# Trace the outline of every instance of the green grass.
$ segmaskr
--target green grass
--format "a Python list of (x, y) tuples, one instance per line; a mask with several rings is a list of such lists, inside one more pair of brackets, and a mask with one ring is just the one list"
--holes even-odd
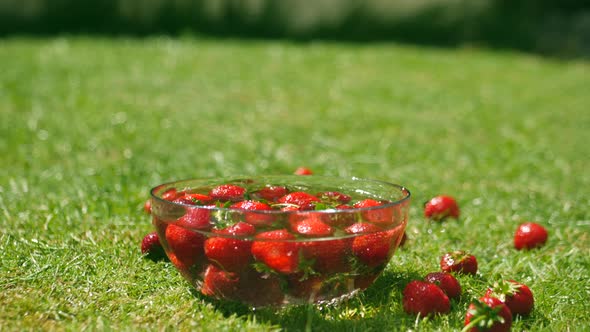
[[(459, 330), (468, 303), (496, 279), (511, 278), (527, 283), (537, 298), (533, 315), (515, 320), (513, 330), (590, 331), (590, 236), (590, 131), (590, 64), (586, 62), (560, 62), (514, 53), (499, 53), (474, 49), (449, 50), (405, 47), (393, 44), (360, 44), (260, 42), (154, 38), (145, 40), (66, 38), (37, 39), (13, 38), (0, 40), (0, 304), (0, 331), (39, 330), (301, 330), (309, 326), (318, 331)], [(241, 174), (289, 174), (303, 164), (318, 174), (375, 178), (403, 184), (413, 192), (408, 244), (397, 253), (381, 278), (363, 294), (336, 307), (295, 307), (277, 311), (257, 310), (211, 302), (193, 291), (168, 262), (154, 263), (141, 257), (139, 250), (140, 239), (153, 228), (141, 209), (151, 186), (175, 179)], [(438, 259), (444, 252), (463, 248), (478, 256), (480, 275), (460, 278), (465, 293), (449, 315), (421, 320), (403, 313), (400, 293), (407, 281), (438, 269)], [(421, 203), (438, 193), (452, 194), (461, 202), (462, 218), (440, 224), (428, 222), (422, 217)], [(550, 233), (548, 244), (541, 249), (521, 252), (512, 248), (512, 236), (517, 224), (530, 219), (546, 225)]]

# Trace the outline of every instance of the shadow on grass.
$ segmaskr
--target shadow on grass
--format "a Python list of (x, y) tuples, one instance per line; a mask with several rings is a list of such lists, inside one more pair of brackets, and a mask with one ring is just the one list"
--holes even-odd
[[(279, 309), (273, 308), (265, 308), (253, 309), (240, 303), (214, 300), (206, 297), (192, 289), (193, 295), (212, 305), (226, 317), (235, 316), (248, 320), (255, 318), (257, 322), (262, 322), (289, 330), (301, 331), (308, 330), (320, 331), (355, 330), (364, 330), (368, 328), (379, 330), (393, 320), (406, 326), (414, 323), (415, 317), (408, 315), (398, 315), (394, 313), (401, 309), (401, 294), (406, 284), (412, 280), (421, 278), (420, 274), (413, 272), (397, 272), (385, 271), (369, 288), (353, 297), (336, 304), (324, 305), (320, 304), (298, 305)], [(399, 304), (399, 307), (392, 308), (392, 304)]]

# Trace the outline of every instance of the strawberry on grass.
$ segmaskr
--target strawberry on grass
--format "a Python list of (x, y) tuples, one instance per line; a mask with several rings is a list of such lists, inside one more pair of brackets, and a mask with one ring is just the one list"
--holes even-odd
[(453, 197), (446, 195), (441, 195), (432, 198), (432, 199), (425, 203), (424, 210), (424, 216), (429, 219), (437, 221), (441, 221), (449, 217), (457, 219), (460, 214), (460, 210), (457, 201)]
[(509, 308), (502, 301), (497, 298), (489, 296), (484, 296), (470, 304), (466, 314), (464, 326), (461, 332), (482, 332), (486, 331), (491, 332), (505, 332), (510, 331), (512, 323), (512, 314)]
[(441, 268), (443, 272), (454, 272), (466, 274), (475, 275), (478, 269), (478, 265), (477, 260), (475, 256), (463, 250), (456, 250), (458, 251), (449, 252), (445, 254), (441, 257), (440, 264)]
[(309, 168), (305, 167), (302, 166), (297, 168), (294, 173), (296, 175), (313, 175), (313, 171)]
[(546, 243), (548, 237), (548, 233), (546, 229), (541, 225), (537, 223), (531, 222), (525, 222), (527, 223), (520, 224), (517, 229), (514, 236), (514, 245), (517, 250), (525, 249), (529, 249), (541, 247)]
[(450, 299), (455, 299), (460, 297), (461, 293), (461, 287), (458, 281), (452, 274), (445, 272), (435, 272), (426, 274), (425, 281), (435, 284), (441, 288)]
[(515, 315), (519, 315), (526, 316), (530, 314), (534, 306), (534, 297), (529, 287), (513, 280), (495, 282), (494, 285), (486, 290), (485, 296), (489, 296), (496, 297), (506, 304), (514, 316)]
[(141, 251), (144, 256), (149, 259), (156, 261), (166, 259), (166, 255), (163, 247), (160, 242), (159, 237), (157, 232), (151, 232), (144, 237), (141, 244)]
[(421, 317), (437, 314), (445, 314), (450, 312), (450, 301), (448, 297), (439, 286), (425, 281), (415, 280), (407, 284), (403, 291), (402, 301), (404, 310), (406, 313), (415, 315), (419, 313)]

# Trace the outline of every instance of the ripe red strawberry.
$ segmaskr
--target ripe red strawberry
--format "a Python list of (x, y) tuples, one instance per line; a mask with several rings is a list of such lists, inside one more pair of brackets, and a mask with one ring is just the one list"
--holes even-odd
[(514, 245), (517, 250), (534, 248), (543, 246), (546, 242), (548, 237), (548, 233), (546, 229), (541, 225), (536, 223), (530, 222), (519, 225), (516, 231), (514, 238)]
[(521, 315), (525, 316), (530, 314), (534, 306), (534, 300), (533, 295), (529, 287), (521, 283), (519, 283), (513, 280), (503, 281), (496, 283), (486, 291), (485, 296), (497, 297), (508, 306), (513, 315)]
[(212, 199), (220, 201), (231, 201), (236, 202), (242, 200), (246, 191), (246, 189), (242, 187), (236, 185), (228, 184), (224, 184), (216, 187), (210, 190), (209, 195)]
[(211, 210), (207, 208), (203, 207), (198, 207), (185, 207), (186, 211), (185, 215), (178, 219), (177, 225), (194, 229), (205, 230), (211, 228), (210, 217)]
[(239, 284), (239, 278), (236, 273), (225, 271), (214, 265), (208, 265), (205, 271), (203, 279), (203, 284), (201, 288), (201, 293), (208, 296), (212, 296), (222, 298), (232, 298), (238, 290)]
[(293, 192), (279, 198), (277, 202), (284, 204), (291, 204), (296, 205), (300, 207), (300, 209), (308, 210), (310, 206), (313, 208), (314, 203), (321, 200), (317, 197), (308, 193), (299, 191), (300, 192)]
[(193, 265), (202, 261), (205, 256), (203, 247), (205, 240), (205, 236), (197, 232), (189, 230), (174, 224), (169, 224), (166, 230), (165, 235), (168, 246), (175, 259), (171, 257), (170, 260), (181, 270), (190, 268)]
[[(245, 213), (244, 216), (245, 221), (256, 226), (270, 226), (273, 222), (275, 218), (272, 214), (258, 213)], [(233, 204), (229, 207), (236, 209), (239, 209), (255, 211), (271, 211), (272, 209), (269, 205), (260, 201), (249, 200), (245, 200)]]
[(435, 284), (441, 288), (450, 299), (459, 298), (461, 291), (461, 287), (459, 283), (455, 277), (451, 274), (446, 272), (435, 272), (426, 274), (425, 281)]
[(318, 240), (302, 242), (300, 245), (303, 258), (307, 261), (312, 262), (312, 270), (325, 274), (331, 274), (335, 273), (346, 272), (350, 270), (350, 266), (347, 260), (349, 253), (350, 243), (350, 239), (334, 239), (330, 240)]
[(414, 280), (407, 284), (403, 291), (403, 296), (402, 300), (404, 311), (409, 314), (415, 315), (419, 313), (421, 317), (437, 314), (445, 314), (450, 312), (450, 301), (447, 295), (443, 292), (441, 288), (434, 284), (424, 281)]
[(166, 254), (159, 240), (159, 235), (155, 232), (151, 232), (144, 237), (141, 244), (141, 251), (144, 256), (154, 261), (160, 260), (166, 258)]
[(145, 213), (146, 212), (147, 214), (151, 214), (151, 199), (147, 199), (149, 200), (146, 200), (143, 207)]
[(162, 194), (162, 199), (169, 201), (173, 201), (178, 195), (179, 194), (175, 188), (170, 188)]
[(286, 187), (282, 186), (275, 186), (269, 185), (255, 192), (254, 195), (257, 196), (262, 199), (272, 202), (276, 202), (280, 197), (284, 196), (288, 193), (288, 189)]
[(212, 198), (210, 196), (202, 194), (196, 193), (192, 193), (194, 194), (184, 194), (174, 199), (173, 202), (178, 204), (193, 205), (203, 205), (208, 204), (212, 202)]
[(303, 213), (296, 213), (291, 215), (289, 219), (290, 229), (291, 227), (292, 232), (308, 237), (326, 237), (332, 235), (334, 232), (333, 228), (328, 225), (324, 221), (326, 215), (321, 213), (307, 212)]
[(351, 196), (342, 193), (337, 191), (328, 191), (324, 192), (321, 192), (315, 195), (321, 200), (324, 202), (333, 202), (343, 204), (350, 202), (351, 198)]
[(474, 275), (477, 273), (478, 266), (477, 261), (475, 256), (468, 253), (462, 250), (459, 250), (451, 252), (445, 254), (441, 257), (440, 264), (442, 271), (447, 272), (455, 272)]
[(256, 260), (262, 262), (272, 269), (283, 274), (289, 274), (297, 272), (299, 263), (299, 247), (297, 243), (290, 241), (295, 239), (295, 236), (290, 233), (285, 229), (279, 229), (261, 233), (257, 235), (251, 249), (252, 254)]
[(512, 314), (507, 306), (497, 298), (485, 296), (471, 303), (468, 308), (463, 331), (476, 332), (482, 331), (501, 332), (510, 331), (512, 323)]
[(311, 175), (313, 174), (312, 170), (306, 167), (300, 167), (296, 169), (294, 173), (296, 175)]
[(374, 224), (362, 222), (364, 223), (356, 223), (346, 228), (345, 232), (349, 234), (368, 234), (353, 237), (351, 249), (353, 254), (363, 263), (371, 267), (375, 267), (387, 263), (392, 253), (392, 235)]
[[(244, 240), (226, 237), (209, 237), (204, 244), (204, 251), (209, 261), (227, 271), (237, 272), (242, 270), (248, 266), (251, 262), (251, 257), (250, 250), (253, 243), (249, 240)], [(245, 222), (239, 222), (221, 230), (215, 231), (217, 234), (238, 237), (244, 237), (254, 235), (256, 231), (255, 227)]]
[(458, 205), (456, 201), (453, 197), (444, 195), (440, 195), (433, 198), (425, 204), (424, 213), (425, 217), (436, 221), (440, 221), (448, 217), (458, 218), (460, 214), (460, 210)]
[(367, 221), (377, 223), (393, 223), (394, 219), (393, 212), (393, 207), (388, 207), (386, 208), (380, 207), (384, 203), (373, 199), (365, 199), (358, 202), (353, 205), (354, 208), (374, 208), (361, 212), (364, 221)]

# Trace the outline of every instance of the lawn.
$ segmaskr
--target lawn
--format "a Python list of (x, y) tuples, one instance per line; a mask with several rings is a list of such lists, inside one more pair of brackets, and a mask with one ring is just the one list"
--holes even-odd
[[(513, 330), (590, 331), (590, 190), (590, 62), (560, 61), (523, 54), (479, 49), (441, 49), (403, 46), (395, 44), (299, 43), (182, 38), (114, 39), (64, 37), (43, 39), (9, 38), (0, 41), (0, 331), (41, 330), (302, 330), (308, 327), (318, 331), (393, 331), (397, 330), (456, 331), (462, 327), (467, 305), (497, 279), (515, 279), (530, 285), (537, 303), (531, 316), (514, 320)], [(407, 244), (398, 251), (380, 279), (364, 293), (337, 306), (249, 310), (245, 307), (212, 302), (192, 290), (168, 262), (152, 262), (142, 257), (139, 248), (142, 237), (153, 229), (149, 217), (141, 211), (151, 186), (177, 179), (243, 174), (290, 174), (299, 166), (308, 166), (315, 174), (375, 178), (405, 185), (413, 194)], [(477, 256), (480, 268), (477, 276), (458, 276), (465, 292), (449, 314), (420, 320), (403, 312), (400, 293), (407, 282), (439, 269), (438, 261), (443, 252), (463, 248)], [(422, 202), (441, 192), (457, 197), (463, 211), (460, 219), (435, 224), (422, 217)], [(550, 233), (547, 245), (537, 250), (515, 251), (511, 239), (518, 223), (534, 220), (546, 226)]]

